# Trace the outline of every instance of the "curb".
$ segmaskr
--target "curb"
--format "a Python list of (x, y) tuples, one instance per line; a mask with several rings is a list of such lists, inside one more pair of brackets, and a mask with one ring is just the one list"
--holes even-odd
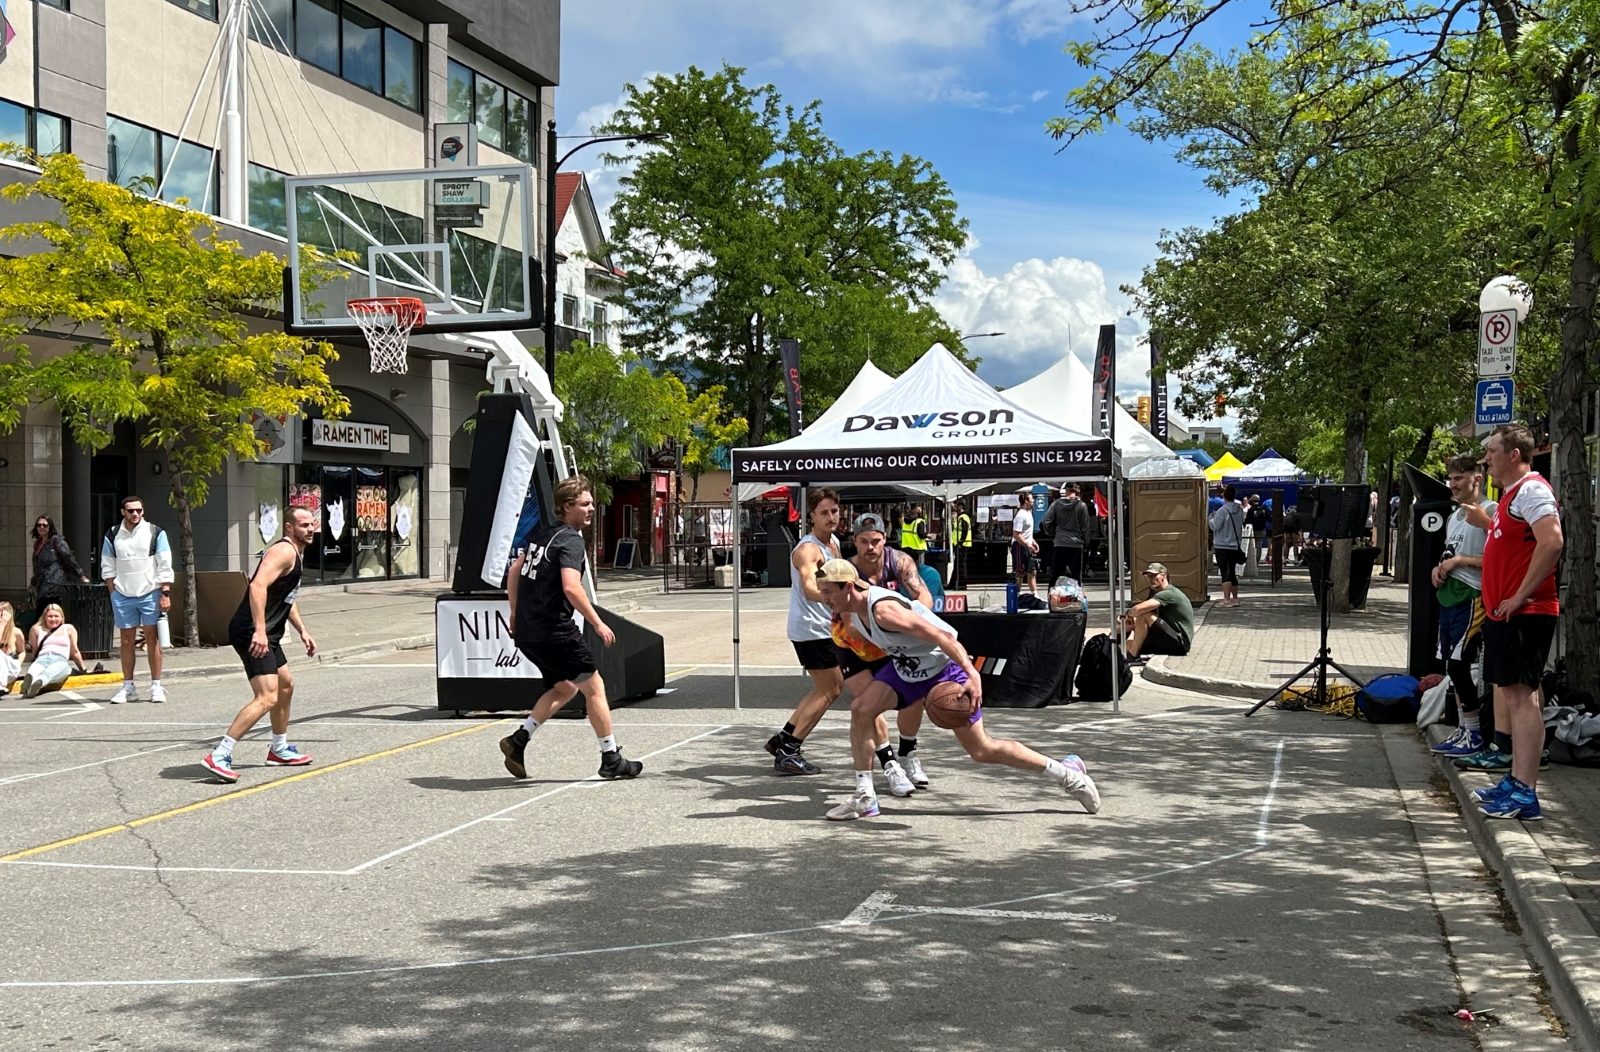
[(1157, 684), (1193, 691), (1239, 698), (1260, 700), (1276, 689), (1279, 684), (1256, 684), (1199, 675), (1170, 669), (1167, 655), (1157, 655), (1151, 657), (1143, 667), (1142, 677)]
[[(1492, 820), (1481, 814), (1468, 795), (1470, 788), (1452, 762), (1438, 761), (1462, 808), (1467, 827), (1483, 858), (1498, 872), (1534, 958), (1545, 974), (1554, 1002), (1579, 1047), (1600, 1050), (1600, 941), (1600, 937), (1555, 872), (1554, 867), (1523, 822)], [(1426, 730), (1426, 743), (1431, 746), (1445, 737), (1449, 729), (1437, 724)]]

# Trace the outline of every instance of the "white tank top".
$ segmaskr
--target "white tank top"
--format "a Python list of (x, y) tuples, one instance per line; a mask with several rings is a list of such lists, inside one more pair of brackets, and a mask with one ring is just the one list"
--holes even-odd
[(954, 635), (953, 628), (921, 603), (884, 588), (872, 586), (867, 591), (868, 610), (861, 620), (865, 637), (890, 656), (900, 678), (908, 683), (922, 682), (937, 676), (952, 660), (935, 644), (908, 633), (893, 631), (880, 627), (872, 609), (881, 601), (896, 602), (908, 608), (925, 622)]
[[(831, 638), (832, 613), (824, 603), (808, 599), (804, 594), (799, 571), (791, 568), (791, 590), (787, 634), (790, 641), (804, 642)], [(810, 543), (822, 550), (824, 559), (836, 558), (838, 554), (835, 546), (826, 545), (809, 532), (796, 545), (795, 552)]]
[(38, 656), (57, 655), (64, 659), (70, 660), (71, 650), (71, 640), (64, 625), (53, 632), (49, 632), (40, 644)]

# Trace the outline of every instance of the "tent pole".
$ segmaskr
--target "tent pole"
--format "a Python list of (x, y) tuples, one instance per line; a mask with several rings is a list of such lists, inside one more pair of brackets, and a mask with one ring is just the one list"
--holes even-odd
[[(1112, 497), (1108, 511), (1112, 517), (1112, 529), (1107, 532), (1114, 544), (1109, 562), (1112, 576), (1110, 595), (1113, 620), (1112, 639), (1120, 647), (1121, 618), (1125, 609), (1123, 586), (1123, 537), (1126, 527), (1122, 510), (1121, 482), (1113, 475), (1109, 480), (1108, 488)], [(1113, 684), (1113, 713), (1120, 713), (1120, 691)]]
[(732, 617), (732, 654), (734, 703), (736, 711), (742, 708), (740, 672), (740, 641), (739, 634), (740, 616), (739, 593), (742, 576), (742, 545), (740, 533), (738, 483), (734, 482), (730, 488), (730, 506), (732, 539), (733, 543), (731, 564), (733, 568)]

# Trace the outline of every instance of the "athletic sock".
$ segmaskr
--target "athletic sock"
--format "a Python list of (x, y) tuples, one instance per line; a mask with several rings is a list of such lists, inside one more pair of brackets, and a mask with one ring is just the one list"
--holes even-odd
[(541, 725), (531, 715), (522, 722), (521, 728), (527, 735), (531, 735)]
[(1475, 710), (1471, 712), (1461, 711), (1459, 721), (1459, 726), (1463, 729), (1475, 732), (1480, 731), (1480, 721), (1478, 712)]
[(1494, 735), (1493, 742), (1497, 750), (1507, 755), (1512, 754), (1512, 739), (1509, 733), (1501, 731), (1496, 731)]
[(855, 774), (857, 785), (857, 790), (875, 798), (876, 794), (873, 782), (873, 773), (870, 769), (865, 771), (856, 771)]
[(1053, 759), (1047, 759), (1046, 764), (1043, 770), (1043, 776), (1048, 780), (1055, 782), (1059, 781), (1067, 774), (1067, 768), (1059, 760)]
[(898, 755), (903, 758), (916, 751), (918, 740), (916, 737), (907, 737), (902, 735), (899, 739)]
[(286, 733), (284, 734), (273, 733), (271, 743), (271, 750), (276, 753), (288, 746), (288, 737)]
[(599, 748), (602, 753), (615, 752), (618, 748), (614, 735), (598, 736)]
[(224, 734), (218, 743), (214, 748), (212, 754), (215, 758), (230, 757), (236, 744), (236, 739)]
[(122, 686), (123, 690), (129, 695), (132, 695), (135, 691), (135, 684), (133, 679), (124, 679)]
[(892, 748), (886, 743), (883, 745), (875, 748), (875, 754), (880, 764), (886, 767), (888, 763), (895, 761), (895, 754)]
[(781, 730), (782, 734), (793, 737), (795, 728), (795, 724), (791, 721), (786, 723)]

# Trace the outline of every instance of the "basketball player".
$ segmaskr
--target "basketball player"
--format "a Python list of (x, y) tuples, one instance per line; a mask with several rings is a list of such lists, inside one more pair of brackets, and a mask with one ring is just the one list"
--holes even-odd
[(294, 626), (309, 658), (317, 654), (317, 644), (302, 622), (295, 602), (302, 575), (303, 552), (320, 527), (320, 515), (307, 507), (290, 507), (285, 536), (263, 550), (246, 592), (229, 624), (229, 641), (243, 662), (254, 697), (236, 716), (223, 737), (201, 763), (217, 782), (232, 784), (240, 778), (232, 763), (235, 744), (268, 714), (273, 736), (265, 760), (267, 766), (300, 766), (310, 764), (313, 758), (288, 742), (287, 733), (294, 683), (281, 644), (286, 622)]
[[(855, 519), (852, 530), (857, 552), (851, 560), (867, 584), (892, 590), (932, 608), (932, 599), (913, 557), (887, 545), (887, 535), (881, 515), (866, 512)], [(896, 715), (900, 736), (897, 750), (889, 748), (887, 722), (879, 715), (876, 730), (874, 751), (883, 767), (892, 792), (897, 796), (910, 795), (899, 782), (907, 779), (913, 788), (929, 788), (931, 781), (916, 752), (923, 707), (919, 704), (901, 708)], [(874, 676), (889, 660), (886, 654), (857, 631), (850, 618), (834, 614), (830, 630), (839, 655), (842, 676), (852, 698), (859, 697), (870, 685)]]
[(832, 612), (853, 619), (861, 633), (890, 657), (890, 662), (874, 675), (872, 684), (852, 702), (851, 740), (857, 785), (854, 795), (826, 813), (829, 820), (851, 820), (880, 814), (872, 773), (872, 737), (874, 722), (881, 712), (920, 703), (939, 682), (963, 684), (975, 705), (967, 725), (953, 731), (971, 758), (980, 763), (996, 763), (1020, 769), (1038, 771), (1077, 800), (1090, 814), (1099, 811), (1099, 792), (1078, 757), (1070, 755), (1057, 762), (1014, 741), (989, 738), (982, 724), (981, 679), (951, 627), (923, 606), (889, 590), (864, 584), (855, 566), (844, 560), (831, 560), (819, 570), (819, 589)]
[(601, 758), (598, 774), (605, 779), (631, 779), (643, 772), (641, 762), (624, 759), (616, 742), (603, 679), (573, 615), (576, 610), (593, 627), (606, 648), (614, 644), (615, 636), (590, 603), (584, 586), (585, 546), (581, 530), (593, 520), (595, 505), (590, 482), (580, 474), (561, 481), (554, 489), (555, 522), (541, 525), (511, 564), (507, 574), (512, 636), (519, 650), (539, 668), (549, 686), (536, 702), (522, 726), (499, 743), (506, 770), (518, 780), (528, 776), (523, 754), (533, 732), (576, 695), (584, 694), (588, 719), (598, 739)]
[(816, 775), (822, 771), (802, 755), (803, 740), (842, 691), (843, 682), (837, 652), (831, 637), (831, 613), (824, 604), (816, 584), (816, 572), (827, 560), (839, 558), (839, 548), (836, 536), (841, 514), (838, 494), (829, 488), (811, 492), (808, 499), (810, 530), (800, 538), (791, 554), (792, 567), (787, 632), (799, 661), (812, 680), (810, 689), (800, 700), (784, 727), (767, 741), (766, 749), (774, 758), (774, 770), (783, 775)]

